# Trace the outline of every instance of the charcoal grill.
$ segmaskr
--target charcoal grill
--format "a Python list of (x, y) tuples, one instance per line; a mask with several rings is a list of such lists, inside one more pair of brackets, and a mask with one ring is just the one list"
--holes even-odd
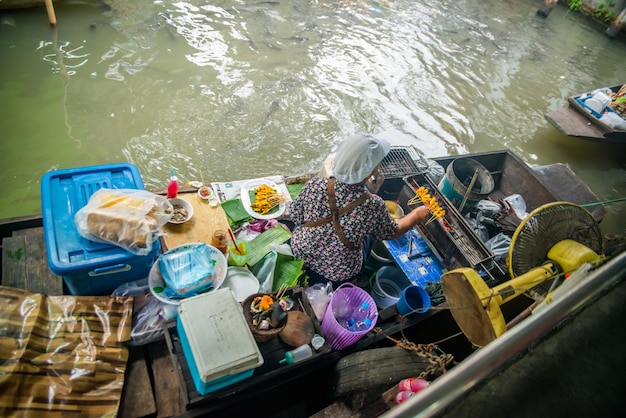
[(423, 164), (423, 168), (420, 168), (418, 161), (423, 160), (413, 147), (409, 147), (393, 146), (380, 164), (379, 170), (385, 177), (385, 179), (403, 178), (408, 175), (423, 173), (428, 166)]
[(436, 198), (438, 203), (446, 212), (444, 216), (431, 222), (421, 223), (417, 225), (420, 232), (433, 251), (448, 270), (464, 267), (470, 267), (485, 274), (490, 284), (495, 284), (507, 276), (503, 269), (495, 260), (495, 256), (485, 245), (454, 206), (430, 179), (424, 174), (416, 174), (403, 177), (404, 186), (397, 199), (407, 213), (418, 205), (409, 205), (408, 201), (415, 196), (417, 187), (423, 186), (427, 188), (432, 196)]
[(391, 200), (395, 201), (398, 195), (404, 186), (404, 182), (403, 178), (406, 176), (425, 172), (428, 168), (427, 162), (417, 152), (414, 147), (408, 146), (392, 146), (389, 152), (384, 158), (378, 168), (378, 175), (368, 181), (367, 186), (369, 190), (380, 195), (386, 200)]

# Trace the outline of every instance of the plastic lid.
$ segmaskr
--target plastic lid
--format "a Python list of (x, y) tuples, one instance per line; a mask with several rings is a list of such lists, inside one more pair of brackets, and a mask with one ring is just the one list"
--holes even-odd
[(369, 306), (368, 302), (364, 301), (363, 301), (361, 305), (361, 308), (366, 309), (370, 308), (369, 307)]
[(366, 327), (370, 327), (372, 323), (372, 320), (369, 318), (365, 318), (364, 321), (363, 321)]

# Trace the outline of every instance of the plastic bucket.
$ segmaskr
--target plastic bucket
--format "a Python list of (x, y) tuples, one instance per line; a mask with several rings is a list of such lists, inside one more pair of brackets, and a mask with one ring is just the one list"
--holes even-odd
[(365, 267), (371, 270), (377, 270), (384, 266), (392, 264), (394, 261), (392, 256), (382, 242), (383, 241), (374, 241), (371, 248), (370, 253), (366, 260)]
[(394, 266), (384, 266), (377, 271), (375, 275), (375, 280), (371, 287), (372, 288), (371, 295), (379, 309), (384, 309), (397, 303), (404, 289), (410, 285), (408, 280), (400, 269)]
[(469, 194), (464, 208), (469, 208), (474, 205), (479, 201), (487, 198), (490, 193), (495, 189), (495, 182), (489, 170), (477, 161), (471, 158), (457, 158), (448, 165), (445, 176), (443, 177), (438, 186), (444, 196), (448, 198), (454, 206), (458, 209), (463, 201), (474, 174), (477, 173), (476, 181)]
[[(378, 317), (378, 313), (376, 305), (371, 296), (364, 290), (350, 283), (344, 283), (337, 288), (333, 293), (322, 321), (321, 327), (324, 333), (326, 340), (332, 349), (339, 350), (351, 346), (373, 329), (376, 324)], [(368, 316), (372, 322), (369, 328), (361, 331), (352, 332), (342, 326), (339, 322), (343, 319), (347, 320), (355, 309), (359, 307), (364, 301), (368, 303)]]
[(397, 310), (400, 315), (406, 315), (413, 312), (422, 313), (427, 312), (431, 305), (430, 297), (426, 291), (426, 290), (419, 286), (408, 286), (403, 291), (401, 296), (398, 301), (396, 306)]

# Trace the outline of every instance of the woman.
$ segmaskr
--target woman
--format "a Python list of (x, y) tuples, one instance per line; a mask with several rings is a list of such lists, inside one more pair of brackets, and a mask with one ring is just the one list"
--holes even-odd
[(367, 191), (365, 184), (389, 151), (390, 145), (386, 140), (377, 138), (367, 134), (357, 134), (346, 139), (339, 146), (332, 160), (332, 176), (325, 178), (314, 178), (308, 181), (290, 206), (290, 215), (295, 227), (291, 241), (291, 247), (295, 256), (305, 262), (305, 267), (310, 278), (309, 284), (320, 282), (332, 281), (336, 287), (340, 282), (353, 279), (361, 270), (370, 248), (364, 242), (374, 240), (389, 240), (401, 236), (416, 224), (427, 219), (430, 214), (425, 206), (418, 207), (397, 221), (392, 218), (382, 198)]

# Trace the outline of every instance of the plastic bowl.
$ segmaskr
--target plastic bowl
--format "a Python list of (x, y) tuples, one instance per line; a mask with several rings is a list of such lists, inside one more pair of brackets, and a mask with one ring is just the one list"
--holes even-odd
[(209, 200), (213, 194), (213, 191), (211, 187), (204, 185), (199, 188), (197, 192), (199, 197), (204, 200)]
[[(190, 203), (183, 199), (177, 198), (171, 198), (167, 200), (169, 201), (173, 208), (173, 212), (172, 216), (168, 222), (172, 224), (182, 224), (186, 222), (192, 218), (194, 212), (193, 207)], [(184, 218), (180, 217), (181, 212), (182, 213), (187, 215)]]

